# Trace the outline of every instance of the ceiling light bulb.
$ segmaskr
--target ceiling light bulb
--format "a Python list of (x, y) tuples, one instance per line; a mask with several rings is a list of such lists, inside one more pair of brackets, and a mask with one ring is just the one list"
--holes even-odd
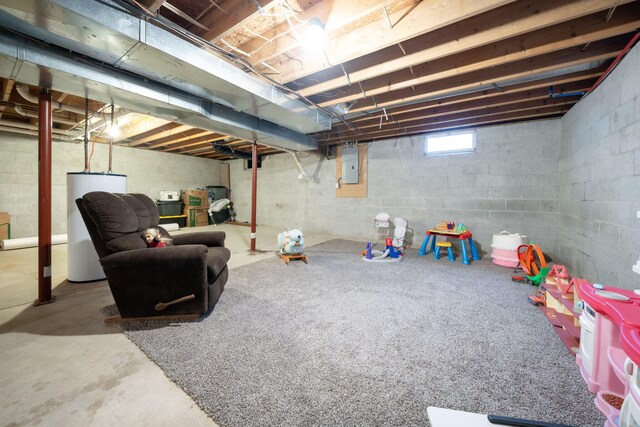
[(322, 49), (324, 42), (324, 26), (321, 21), (317, 18), (313, 18), (308, 21), (306, 30), (304, 34), (304, 39), (301, 44), (304, 48), (309, 50), (316, 49)]
[(115, 123), (109, 123), (107, 126), (107, 133), (110, 137), (114, 138), (119, 136), (121, 132), (119, 126)]

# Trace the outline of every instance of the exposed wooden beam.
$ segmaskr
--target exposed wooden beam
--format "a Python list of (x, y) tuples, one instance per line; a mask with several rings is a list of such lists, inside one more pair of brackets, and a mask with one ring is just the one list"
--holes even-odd
[[(176, 149), (178, 153), (187, 153), (208, 147), (213, 149), (211, 144), (214, 142), (220, 141), (228, 137), (226, 135), (214, 134), (219, 136), (208, 138), (207, 140), (198, 142), (193, 142), (169, 149), (164, 151), (176, 151)], [(240, 140), (244, 143), (246, 140)], [(221, 144), (226, 146), (228, 144)]]
[(140, 136), (133, 138), (131, 142), (129, 142), (128, 146), (133, 147), (137, 146), (169, 136), (177, 134), (192, 129), (192, 126), (183, 125), (179, 123), (169, 123), (146, 133)]
[[(518, 2), (471, 19), (471, 22), (465, 22), (443, 29), (438, 36), (428, 47), (411, 54), (378, 63), (367, 68), (350, 71), (347, 64), (348, 78), (351, 84), (362, 81), (461, 52), (547, 27), (606, 9), (613, 3), (623, 4), (632, 0), (607, 1), (599, 0), (565, 1), (561, 2), (554, 0), (540, 0), (533, 2)], [(327, 80), (298, 92), (303, 96), (335, 89), (345, 85), (345, 77), (341, 77)], [(283, 64), (271, 64), (281, 72), (281, 80), (289, 81), (299, 77), (293, 74), (294, 70), (287, 69)], [(300, 64), (295, 61), (289, 61), (289, 67), (299, 68)], [(303, 60), (305, 73), (311, 69)], [(331, 60), (331, 66), (339, 63)], [(333, 47), (340, 52), (341, 47)]]
[(232, 147), (240, 145), (251, 147), (252, 144), (253, 143), (243, 139), (238, 139), (240, 140), (235, 140), (230, 142), (226, 142), (220, 145), (222, 145), (228, 147)]
[[(178, 154), (187, 154), (200, 150), (209, 148), (212, 152), (213, 150), (211, 143), (205, 142), (199, 142), (197, 143), (192, 143), (185, 147), (181, 147), (177, 149), (171, 150), (173, 153)], [(167, 151), (169, 150), (165, 150), (163, 151)]]
[(142, 3), (147, 9), (153, 12), (157, 12), (158, 9), (164, 4), (166, 0), (143, 0)]
[(185, 141), (201, 141), (206, 139), (206, 137), (214, 133), (210, 131), (204, 131), (200, 129), (193, 128), (187, 131), (182, 132), (180, 136), (174, 135), (161, 139), (157, 140), (150, 144), (149, 143), (149, 148), (153, 149), (157, 149), (163, 147), (174, 144), (179, 144)]
[(210, 147), (212, 142), (215, 142), (223, 139), (227, 137), (227, 135), (212, 133), (209, 137), (196, 141), (186, 143), (182, 143), (175, 146), (170, 147), (166, 147), (163, 151), (170, 152), (178, 151), (179, 152), (184, 151), (190, 148), (197, 147), (202, 148), (206, 146)]
[(243, 0), (224, 1), (223, 8), (213, 8), (198, 20), (201, 24), (211, 29), (210, 31), (204, 31), (200, 29), (194, 29), (194, 32), (201, 37), (212, 42), (218, 41), (239, 28), (244, 24), (253, 19), (261, 13), (257, 6), (258, 4), (262, 10), (267, 10), (279, 3), (279, 0), (253, 0), (251, 1)]
[(525, 60), (514, 62), (487, 70), (481, 70), (414, 87), (387, 93), (375, 98), (359, 101), (356, 108), (351, 109), (352, 113), (377, 109), (403, 103), (413, 102), (463, 91), (473, 91), (489, 85), (527, 77), (534, 79), (536, 75), (593, 62), (614, 58), (624, 46), (624, 41), (621, 37), (594, 43), (583, 53), (579, 47), (570, 48)]
[[(300, 21), (306, 21), (317, 17), (324, 25), (324, 32), (325, 36), (365, 16), (381, 10), (384, 6), (399, 5), (402, 10), (407, 10), (415, 6), (418, 0), (407, 0), (392, 2), (388, 0), (324, 0), (302, 11), (296, 18)], [(262, 38), (254, 38), (241, 45), (239, 49), (250, 54), (246, 59), (254, 65), (258, 65), (290, 50), (297, 48), (301, 42), (296, 37), (289, 24), (285, 21), (262, 34)], [(301, 25), (300, 31), (305, 31), (305, 26)]]
[[(482, 91), (427, 101), (419, 102), (395, 107), (391, 106), (385, 110), (390, 114), (400, 114), (427, 108), (434, 108), (439, 106), (456, 105), (460, 108), (467, 103), (478, 100), (488, 105), (493, 103), (492, 98), (512, 93), (541, 90), (547, 93), (550, 86), (554, 86), (554, 91), (560, 93), (580, 90), (571, 85), (578, 84), (582, 87), (586, 84), (590, 86), (604, 71), (606, 67), (601, 67), (596, 69), (566, 74), (558, 77), (551, 77), (544, 79), (503, 87), (489, 89)], [(349, 123), (355, 126), (359, 126), (361, 122), (369, 119), (370, 115), (363, 115), (353, 117), (348, 119)], [(333, 128), (339, 127), (340, 123), (339, 121)]]
[[(10, 79), (5, 79), (3, 80), (2, 89), (2, 101), (8, 101), (15, 82), (14, 80)], [(4, 113), (5, 105), (2, 105), (1, 107), (0, 105), (0, 119)]]
[(177, 143), (173, 145), (169, 146), (160, 147), (160, 150), (166, 152), (173, 152), (179, 150), (188, 148), (195, 145), (202, 144), (206, 143), (207, 144), (214, 142), (220, 138), (226, 137), (227, 136), (215, 133), (210, 133), (207, 137), (203, 136), (199, 138), (181, 142)]
[(118, 138), (114, 138), (114, 142), (118, 142), (125, 139), (133, 139), (137, 136), (142, 136), (147, 133), (151, 132), (155, 129), (170, 123), (169, 121), (149, 116), (139, 114), (135, 114), (132, 119), (131, 117), (127, 122), (120, 126), (123, 134)]
[(282, 84), (312, 74), (330, 66), (338, 65), (370, 53), (457, 22), (512, 2), (514, 0), (492, 0), (456, 1), (454, 6), (450, 0), (434, 0), (432, 1), (422, 1), (405, 16), (404, 11), (399, 11), (389, 17), (393, 22), (402, 19), (401, 23), (390, 30), (385, 18), (380, 13), (380, 18), (357, 29), (339, 37), (329, 37), (324, 44), (324, 55), (313, 52), (297, 52), (298, 61), (291, 61), (283, 59), (269, 63), (282, 73), (277, 77)]
[(410, 117), (404, 120), (383, 121), (381, 128), (365, 129), (359, 127), (357, 131), (351, 130), (346, 130), (340, 133), (341, 137), (356, 137), (359, 135), (368, 135), (400, 129), (409, 131), (414, 128), (438, 123), (443, 124), (464, 119), (469, 119), (507, 113), (542, 109), (568, 105), (573, 106), (580, 98), (580, 96), (553, 98), (547, 98), (517, 102), (500, 106), (492, 105), (490, 106), (482, 105), (476, 108), (471, 108), (463, 112), (459, 111), (448, 111), (441, 114), (427, 114), (420, 116)]
[(320, 141), (326, 145), (335, 145), (350, 141), (357, 141), (359, 142), (393, 138), (398, 137), (404, 137), (409, 135), (468, 127), (474, 127), (482, 125), (512, 122), (518, 120), (530, 119), (529, 120), (560, 116), (564, 114), (569, 110), (571, 105), (565, 105), (561, 106), (554, 106), (550, 108), (539, 108), (532, 110), (517, 112), (511, 112), (493, 115), (485, 115), (473, 118), (463, 118), (458, 120), (413, 127), (410, 129), (398, 129), (381, 132), (374, 132), (359, 136), (339, 137), (333, 138), (327, 141)]
[[(459, 54), (446, 57), (434, 63), (428, 63), (414, 67), (412, 71), (407, 70), (362, 82), (362, 88), (368, 96), (375, 96), (391, 91), (422, 84), (480, 69), (489, 68), (528, 58), (533, 57), (631, 32), (640, 26), (640, 8), (634, 8), (624, 14), (620, 14), (608, 24), (598, 17), (593, 15), (579, 19), (577, 22), (558, 25), (521, 36), (478, 48)], [(340, 89), (344, 94), (319, 104), (324, 107), (361, 98), (362, 94), (359, 87), (353, 86)], [(302, 95), (308, 96), (305, 90), (301, 90)]]
[[(443, 116), (455, 113), (461, 114), (479, 110), (490, 107), (492, 108), (509, 106), (510, 108), (517, 109), (519, 105), (525, 102), (535, 101), (539, 101), (541, 105), (549, 103), (558, 104), (557, 99), (569, 99), (574, 103), (580, 95), (575, 95), (575, 98), (570, 97), (554, 98), (550, 98), (548, 88), (540, 88), (540, 89), (509, 93), (496, 96), (488, 103), (486, 98), (481, 98), (462, 103), (439, 105), (413, 111), (394, 114), (388, 113), (386, 120), (381, 112), (378, 117), (369, 118), (354, 124), (358, 131), (363, 132), (373, 129), (378, 128), (383, 124), (390, 122), (401, 124), (413, 121)], [(571, 84), (563, 87), (563, 92), (586, 92), (589, 88), (592, 80), (586, 80), (581, 82)], [(332, 132), (349, 131), (349, 128), (344, 124), (339, 124), (333, 127)]]
[(56, 101), (60, 103), (61, 103), (67, 98), (69, 94), (65, 93), (63, 93), (58, 96), (56, 100)]
[(3, 79), (2, 90), (2, 100), (4, 101), (8, 101), (12, 90), (15, 83), (15, 81), (11, 79)]
[(234, 160), (233, 156), (224, 155), (216, 153), (203, 152), (203, 153), (196, 155), (199, 157), (210, 159), (225, 161), (230, 160)]

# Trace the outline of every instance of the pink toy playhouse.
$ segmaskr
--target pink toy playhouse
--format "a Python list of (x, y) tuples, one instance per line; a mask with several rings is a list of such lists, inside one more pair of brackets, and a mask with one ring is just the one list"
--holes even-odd
[(638, 367), (640, 363), (640, 294), (634, 291), (587, 283), (581, 283), (577, 290), (582, 302), (580, 351), (575, 359), (590, 392), (596, 393), (595, 404), (606, 417), (605, 427), (627, 427), (640, 425), (640, 388)]

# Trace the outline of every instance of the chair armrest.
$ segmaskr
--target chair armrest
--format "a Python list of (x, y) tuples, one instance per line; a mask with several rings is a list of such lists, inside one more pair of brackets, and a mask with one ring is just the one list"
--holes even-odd
[(174, 245), (178, 246), (200, 244), (210, 247), (224, 247), (226, 235), (224, 231), (204, 231), (202, 232), (198, 232), (183, 234), (172, 236)]

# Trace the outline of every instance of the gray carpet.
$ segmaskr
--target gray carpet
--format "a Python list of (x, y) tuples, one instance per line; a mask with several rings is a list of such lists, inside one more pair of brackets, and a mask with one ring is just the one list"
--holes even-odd
[(336, 240), (304, 250), (310, 259), (308, 265), (298, 261), (286, 265), (275, 258), (231, 270), (228, 284), (212, 314), (200, 321), (188, 323), (142, 322), (123, 324), (126, 336), (162, 368), (168, 377), (185, 390), (210, 417), (222, 426), (388, 426), (405, 425), (428, 426), (427, 406), (435, 406), (480, 413), (490, 413), (590, 427), (602, 426), (605, 419), (595, 407), (574, 361), (542, 313), (526, 300), (535, 288), (510, 281), (511, 271), (491, 264), (489, 255), (469, 266), (433, 259), (431, 254), (421, 258), (411, 249), (401, 263), (370, 263), (360, 260), (363, 243)]

